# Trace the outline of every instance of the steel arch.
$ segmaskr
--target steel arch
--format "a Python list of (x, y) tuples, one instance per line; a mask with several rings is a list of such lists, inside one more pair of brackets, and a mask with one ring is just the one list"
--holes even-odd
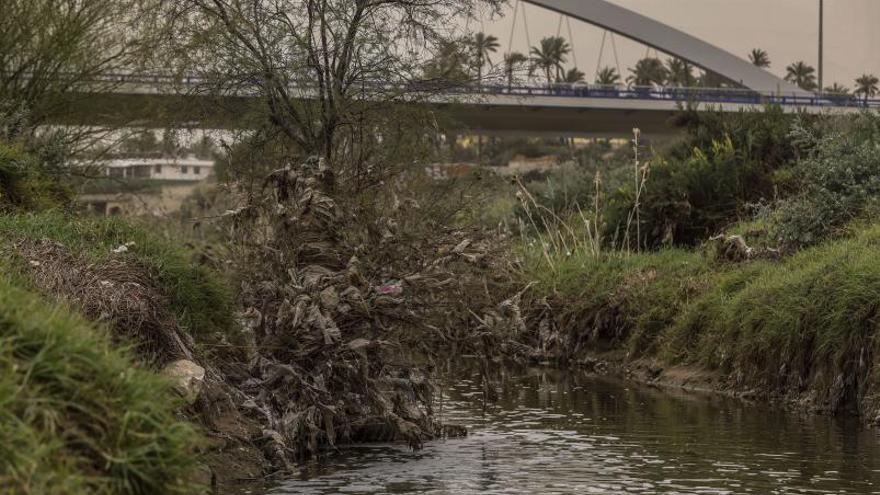
[(522, 0), (528, 3), (543, 7), (603, 28), (680, 58), (704, 69), (712, 71), (753, 90), (772, 93), (804, 95), (810, 93), (724, 50), (677, 29), (604, 0)]

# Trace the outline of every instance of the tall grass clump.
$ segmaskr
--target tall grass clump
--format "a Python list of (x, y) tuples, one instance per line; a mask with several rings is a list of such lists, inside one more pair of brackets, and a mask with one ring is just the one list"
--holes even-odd
[(192, 428), (174, 417), (174, 392), (163, 378), (138, 368), (125, 352), (112, 349), (103, 333), (69, 311), (66, 307), (47, 303), (38, 296), (10, 285), (6, 278), (0, 278), (0, 448), (0, 493), (31, 494), (135, 494), (150, 495), (195, 493), (200, 488), (186, 480), (194, 471), (193, 449), (199, 440)]
[[(0, 213), (27, 211), (37, 211), (68, 208), (72, 204), (73, 190), (54, 175), (51, 167), (20, 143), (11, 143), (0, 139)], [(2, 115), (0, 115), (0, 125), (2, 125)]]

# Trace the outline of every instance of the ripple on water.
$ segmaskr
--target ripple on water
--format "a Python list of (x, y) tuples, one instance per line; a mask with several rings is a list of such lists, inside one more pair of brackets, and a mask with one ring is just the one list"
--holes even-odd
[(469, 375), (449, 387), (443, 401), (443, 419), (468, 426), (471, 432), (467, 438), (433, 441), (417, 453), (396, 444), (356, 446), (328, 460), (305, 467), (299, 479), (289, 479), (270, 492), (274, 495), (343, 493), (350, 494), (549, 494), (588, 493), (611, 494), (755, 494), (875, 493), (880, 479), (880, 447), (875, 434), (825, 418), (801, 418), (713, 397), (672, 394), (593, 377), (531, 369), (523, 370), (499, 389), (500, 401), (484, 408), (479, 378)]

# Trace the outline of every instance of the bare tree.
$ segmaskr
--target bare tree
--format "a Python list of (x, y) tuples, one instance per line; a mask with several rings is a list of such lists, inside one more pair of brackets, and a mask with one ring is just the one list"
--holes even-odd
[(341, 163), (364, 162), (364, 142), (381, 140), (382, 131), (376, 119), (392, 126), (399, 124), (387, 119), (392, 109), (426, 98), (434, 88), (424, 80), (425, 64), (453, 41), (461, 38), (459, 18), (472, 15), (479, 4), (494, 6), (504, 0), (183, 0), (169, 5), (174, 21), (169, 32), (183, 68), (197, 71), (214, 93), (258, 95), (265, 103), (264, 108), (271, 124), (305, 153), (323, 156), (339, 172), (345, 172)]
[(118, 78), (106, 77), (112, 74), (131, 73), (139, 68), (146, 52), (149, 26), (145, 21), (157, 4), (152, 0), (84, 0), (68, 1), (46, 0), (2, 0), (0, 6), (0, 103), (23, 111), (34, 126), (42, 123), (75, 95), (84, 91), (107, 91), (119, 83)]

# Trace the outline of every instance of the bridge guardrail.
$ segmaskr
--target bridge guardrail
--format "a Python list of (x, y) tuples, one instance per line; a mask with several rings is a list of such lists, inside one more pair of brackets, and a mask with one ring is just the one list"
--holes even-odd
[[(810, 95), (755, 92), (747, 89), (731, 88), (700, 88), (641, 86), (628, 87), (620, 85), (610, 86), (583, 84), (560, 84), (535, 86), (490, 84), (486, 85), (464, 85), (451, 88), (432, 88), (441, 93), (463, 95), (479, 94), (497, 96), (540, 96), (584, 98), (631, 99), (655, 101), (743, 104), (776, 104), (785, 106), (812, 107), (880, 108), (880, 99), (872, 99), (843, 94), (818, 93)], [(140, 74), (105, 74), (96, 78), (94, 82), (115, 83), (196, 86), (207, 83), (207, 79), (197, 76), (180, 76)], [(376, 89), (391, 90), (395, 89), (428, 91), (432, 89), (421, 83), (393, 83), (378, 81), (362, 85)], [(291, 85), (292, 88), (309, 89), (298, 85)]]

